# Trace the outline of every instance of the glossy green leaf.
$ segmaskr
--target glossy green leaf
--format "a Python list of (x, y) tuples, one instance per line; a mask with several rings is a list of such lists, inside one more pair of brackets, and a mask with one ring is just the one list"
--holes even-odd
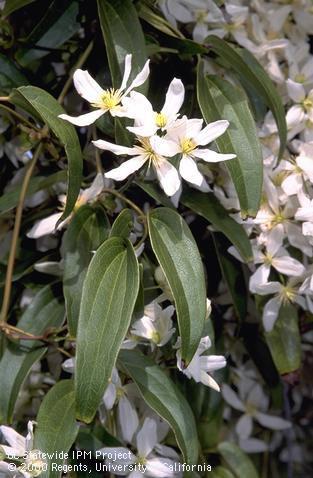
[(286, 145), (287, 137), (287, 127), (285, 117), (285, 112), (283, 104), (279, 95), (272, 81), (265, 70), (252, 54), (247, 50), (243, 48), (237, 48), (233, 47), (226, 41), (215, 36), (209, 36), (206, 40), (212, 50), (224, 60), (226, 60), (231, 68), (239, 75), (239, 77), (244, 79), (243, 86), (248, 82), (251, 88), (255, 93), (256, 96), (261, 96), (267, 105), (271, 110), (276, 121), (280, 138), (280, 156), (282, 156)]
[(31, 48), (22, 48), (17, 51), (16, 56), (18, 63), (25, 67), (31, 62), (39, 59), (50, 53), (51, 49), (55, 49), (59, 47), (75, 34), (81, 26), (77, 21), (77, 17), (79, 12), (79, 5), (77, 1), (73, 0), (65, 4), (54, 0), (49, 6), (44, 16), (29, 35), (26, 40), (30, 45), (35, 45)]
[[(52, 387), (43, 400), (36, 419), (37, 425), (35, 429), (34, 444), (34, 448), (42, 451), (40, 452), (52, 455), (52, 459), (48, 459), (48, 470), (40, 475), (43, 478), (56, 478), (61, 476), (61, 471), (54, 470), (57, 465), (62, 465), (64, 460), (58, 456), (62, 453), (67, 453), (75, 440), (78, 432), (79, 426), (75, 420), (75, 404), (74, 385), (72, 380), (62, 380)], [(52, 463), (55, 464), (52, 468)]]
[(79, 419), (88, 423), (92, 421), (109, 380), (121, 345), (129, 326), (137, 297), (139, 286), (139, 266), (132, 246), (129, 241), (118, 237), (112, 237), (103, 243), (96, 252), (91, 262), (84, 282), (78, 327), (77, 342), (76, 375), (76, 397), (77, 415)]
[(151, 25), (151, 26), (165, 34), (171, 36), (175, 38), (184, 38), (181, 32), (170, 24), (162, 15), (159, 15), (157, 10), (152, 8), (146, 4), (140, 2), (138, 6), (138, 11), (139, 17)]
[(177, 212), (168, 208), (159, 208), (151, 211), (148, 217), (149, 234), (153, 250), (164, 272), (172, 292), (175, 302), (180, 334), (182, 342), (182, 358), (189, 364), (199, 344), (202, 334), (206, 313), (206, 290), (203, 267), (197, 245), (187, 224)]
[(224, 134), (215, 141), (220, 153), (235, 153), (237, 158), (224, 162), (233, 180), (240, 203), (242, 217), (255, 216), (258, 210), (261, 198), (263, 177), (263, 163), (262, 152), (254, 120), (249, 107), (247, 98), (243, 90), (216, 76), (205, 76), (202, 61), (198, 64), (197, 85), (198, 104), (207, 123), (226, 118), (231, 124)]
[(282, 374), (290, 373), (299, 369), (301, 364), (301, 340), (298, 322), (298, 314), (296, 308), (291, 304), (286, 304), (281, 306), (277, 320), (272, 331), (265, 333), (265, 338), (268, 346), (269, 346), (273, 360), (279, 373)]
[[(66, 181), (67, 172), (62, 170), (52, 174), (48, 176), (38, 176), (30, 179), (26, 194), (26, 198), (41, 190), (45, 190), (57, 183)], [(20, 194), (21, 187), (22, 186), (18, 185), (3, 194), (0, 198), (0, 213), (4, 213), (9, 211), (17, 206)]]
[(219, 467), (215, 467), (210, 474), (210, 478), (234, 478), (234, 476), (232, 472), (231, 472), (227, 469), (221, 466), (217, 466)]
[[(0, 381), (1, 385), (0, 404), (0, 422), (5, 423), (12, 422), (14, 408), (19, 391), (33, 364), (42, 357), (47, 350), (43, 342), (36, 340), (21, 340), (17, 343), (9, 342), (0, 361)], [(64, 306), (61, 301), (59, 296), (59, 292), (55, 287), (47, 286), (38, 292), (20, 319), (17, 325), (20, 329), (35, 335), (41, 335), (51, 327), (59, 327), (62, 323), (64, 319)]]
[(183, 454), (185, 461), (190, 464), (197, 463), (198, 455), (198, 444), (197, 429), (194, 417), (187, 401), (177, 387), (161, 368), (150, 359), (138, 351), (122, 350), (119, 355), (119, 361), (126, 372), (131, 377), (138, 387), (143, 398), (152, 409), (165, 420), (167, 421), (173, 430), (179, 446)]
[(21, 96), (30, 105), (32, 109), (36, 111), (61, 142), (65, 149), (68, 161), (68, 186), (67, 199), (65, 209), (60, 221), (62, 221), (67, 218), (73, 209), (80, 191), (83, 163), (81, 150), (77, 134), (72, 124), (57, 117), (65, 112), (55, 98), (45, 91), (39, 88), (31, 86), (19, 87), (12, 96), (12, 102), (19, 104), (19, 100), (15, 96)]
[(115, 220), (112, 226), (110, 233), (110, 237), (119, 237), (127, 239), (133, 227), (133, 218), (130, 209), (125, 208), (121, 212)]
[(15, 11), (20, 9), (34, 2), (36, 0), (7, 0), (5, 3), (5, 5), (2, 11), (3, 16), (5, 17), (9, 15)]
[(139, 73), (147, 59), (144, 35), (138, 17), (137, 12), (131, 0), (97, 0), (99, 17), (106, 48), (114, 88), (120, 88), (124, 70), (124, 62), (126, 54), (132, 54), (132, 70), (130, 80), (134, 78), (135, 75)]
[(182, 203), (207, 220), (213, 225), (215, 229), (223, 233), (239, 251), (242, 257), (246, 262), (250, 262), (253, 258), (251, 245), (247, 235), (243, 227), (234, 220), (224, 208), (215, 196), (211, 193), (207, 194), (193, 190), (188, 190), (183, 193), (181, 200)]
[(0, 54), (0, 95), (6, 95), (10, 94), (11, 90), (20, 86), (25, 85), (29, 83), (27, 79), (24, 74), (20, 72), (20, 71), (10, 59), (4, 55)]
[(108, 236), (109, 224), (103, 210), (99, 208), (94, 209), (87, 205), (84, 205), (76, 212), (67, 229), (63, 237), (62, 250), (63, 250), (64, 266), (63, 287), (69, 331), (72, 337), (76, 336), (83, 283), (85, 278), (88, 266), (92, 258), (93, 253)]
[(225, 441), (219, 444), (217, 448), (219, 452), (222, 456), (225, 461), (233, 472), (237, 478), (260, 478), (250, 458), (236, 445), (230, 442)]

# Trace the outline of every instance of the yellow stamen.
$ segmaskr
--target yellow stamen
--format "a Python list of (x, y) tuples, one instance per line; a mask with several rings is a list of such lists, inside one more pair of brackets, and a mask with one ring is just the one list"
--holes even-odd
[(185, 154), (189, 154), (196, 148), (196, 144), (194, 142), (191, 138), (186, 138), (181, 141), (181, 145), (182, 153)]
[(122, 94), (120, 90), (116, 90), (112, 88), (111, 88), (107, 90), (104, 90), (100, 97), (98, 101), (92, 105), (92, 106), (103, 109), (109, 110), (115, 108), (121, 102)]
[(167, 123), (167, 119), (165, 114), (160, 112), (161, 113), (156, 113), (155, 120), (156, 125), (160, 128), (164, 128), (165, 127)]

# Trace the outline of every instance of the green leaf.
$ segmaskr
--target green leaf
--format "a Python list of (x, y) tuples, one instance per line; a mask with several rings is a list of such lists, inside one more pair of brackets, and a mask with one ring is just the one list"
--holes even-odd
[(234, 475), (227, 469), (221, 466), (217, 466), (219, 467), (214, 468), (210, 474), (210, 478), (234, 478)]
[(84, 284), (78, 325), (76, 371), (76, 395), (77, 415), (79, 419), (88, 423), (92, 421), (102, 396), (110, 378), (120, 347), (128, 329), (139, 289), (139, 267), (131, 242), (118, 237), (112, 237), (103, 243), (97, 251), (89, 266)]
[(211, 193), (207, 194), (193, 190), (188, 190), (183, 193), (181, 200), (183, 204), (191, 209), (199, 215), (203, 217), (213, 225), (215, 229), (223, 233), (238, 250), (243, 259), (247, 262), (250, 262), (253, 258), (253, 256), (250, 242), (244, 228), (234, 220), (219, 202), (217, 198)]
[(52, 463), (58, 465), (64, 464), (62, 458), (59, 458), (61, 452), (67, 453), (74, 442), (78, 432), (79, 426), (75, 420), (75, 404), (74, 385), (72, 380), (62, 380), (52, 387), (43, 400), (36, 419), (37, 423), (34, 439), (34, 448), (39, 450), (43, 453), (54, 454), (52, 458), (48, 461), (48, 471), (41, 474), (41, 478), (56, 478), (61, 476), (61, 471), (56, 471), (51, 467)]
[(250, 458), (236, 445), (232, 443), (226, 441), (219, 444), (217, 448), (219, 452), (228, 465), (234, 473), (236, 477), (241, 478), (258, 478), (259, 476)]
[(167, 35), (171, 36), (175, 38), (185, 38), (180, 31), (172, 26), (166, 19), (158, 14), (157, 11), (151, 8), (147, 5), (143, 3), (139, 3), (138, 7), (138, 11), (139, 17), (156, 29)]
[(29, 4), (33, 3), (36, 0), (7, 0), (5, 3), (5, 5), (2, 11), (2, 15), (5, 17), (9, 15), (15, 11), (20, 9)]
[(243, 86), (248, 82), (252, 90), (254, 90), (256, 96), (261, 96), (272, 112), (277, 124), (280, 140), (280, 150), (279, 155), (282, 156), (286, 145), (287, 137), (287, 127), (285, 117), (285, 110), (281, 98), (276, 89), (271, 79), (261, 65), (249, 51), (243, 48), (235, 48), (225, 41), (215, 36), (208, 36), (206, 40), (212, 50), (224, 60), (226, 60), (231, 68), (243, 79)]
[(86, 275), (88, 266), (92, 258), (93, 253), (108, 236), (109, 224), (103, 210), (99, 208), (94, 209), (86, 204), (78, 209), (70, 223), (63, 237), (63, 241), (62, 246), (64, 262), (64, 271), (63, 288), (66, 306), (67, 319), (70, 335), (74, 338), (76, 335), (83, 283)]
[[(39, 59), (49, 54), (51, 49), (56, 49), (62, 45), (77, 32), (81, 25), (76, 21), (79, 11), (79, 5), (77, 1), (70, 1), (67, 5), (56, 0), (51, 3), (51, 4), (43, 17), (26, 39), (27, 43), (35, 46), (32, 48), (21, 48), (16, 53), (16, 58), (19, 64), (25, 67), (31, 62)], [(36, 46), (41, 48), (36, 49)]]
[(62, 221), (67, 218), (73, 209), (80, 191), (83, 163), (81, 150), (77, 134), (72, 124), (57, 117), (65, 111), (54, 97), (45, 91), (39, 88), (31, 86), (19, 87), (11, 97), (12, 103), (19, 105), (19, 100), (15, 96), (21, 96), (31, 106), (31, 110), (34, 109), (53, 132), (64, 146), (68, 161), (68, 186), (67, 199), (65, 209), (60, 221)]
[(143, 398), (149, 406), (165, 420), (167, 421), (173, 430), (179, 446), (187, 463), (192, 464), (197, 463), (198, 455), (198, 441), (196, 423), (188, 402), (177, 387), (161, 368), (150, 359), (138, 351), (122, 350), (119, 355), (119, 361), (122, 367), (137, 385)]
[(169, 208), (175, 209), (173, 204), (170, 200), (155, 183), (151, 182), (145, 182), (145, 181), (138, 178), (134, 181), (143, 191), (144, 191), (157, 202), (157, 203)]
[[(48, 176), (38, 176), (30, 179), (26, 194), (26, 198), (41, 190), (46, 190), (50, 187), (57, 183), (66, 181), (66, 171), (61, 170)], [(19, 184), (4, 194), (0, 198), (0, 213), (4, 213), (9, 211), (17, 206), (19, 199), (21, 187)]]
[(196, 243), (188, 226), (181, 216), (174, 210), (167, 208), (152, 209), (148, 217), (149, 234), (153, 250), (164, 272), (172, 292), (175, 302), (182, 345), (182, 359), (188, 364), (191, 360), (198, 346), (201, 339), (206, 313), (206, 289), (202, 261)]
[[(0, 361), (0, 381), (1, 385), (0, 404), (0, 422), (5, 423), (12, 422), (14, 408), (19, 391), (24, 381), (28, 375), (33, 364), (42, 357), (47, 350), (43, 343), (37, 340), (21, 340), (17, 343), (9, 342)], [(64, 319), (64, 307), (60, 300), (58, 292), (55, 287), (47, 286), (38, 292), (20, 319), (17, 325), (19, 328), (34, 335), (41, 335), (51, 327), (60, 327)]]
[(296, 308), (291, 304), (283, 304), (280, 309), (278, 318), (272, 331), (265, 333), (265, 338), (268, 346), (269, 346), (273, 360), (280, 374), (284, 374), (292, 372), (299, 369), (301, 364), (301, 340), (298, 322), (298, 314)]
[(132, 54), (132, 69), (130, 81), (137, 75), (144, 65), (147, 59), (144, 36), (138, 17), (136, 10), (131, 0), (97, 0), (99, 17), (102, 31), (106, 47), (108, 59), (114, 88), (120, 88), (124, 70), (124, 62), (126, 54)]
[(9, 58), (2, 54), (0, 54), (0, 95), (9, 95), (12, 89), (23, 85), (27, 85), (29, 83), (27, 79)]
[(125, 208), (121, 212), (115, 220), (112, 226), (112, 228), (110, 232), (110, 237), (120, 237), (126, 239), (128, 238), (133, 227), (133, 218), (130, 209)]
[(207, 123), (226, 118), (231, 124), (224, 134), (215, 141), (220, 153), (236, 153), (236, 158), (225, 162), (234, 183), (239, 199), (243, 218), (256, 215), (261, 199), (263, 176), (263, 163), (262, 152), (254, 120), (249, 107), (247, 98), (243, 90), (216, 76), (205, 76), (202, 61), (198, 64), (197, 87), (198, 102), (203, 115)]

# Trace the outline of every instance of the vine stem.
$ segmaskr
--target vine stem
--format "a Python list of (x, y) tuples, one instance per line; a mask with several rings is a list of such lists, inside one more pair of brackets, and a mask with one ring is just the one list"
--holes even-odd
[(9, 308), (12, 284), (13, 273), (16, 253), (21, 223), (24, 204), (25, 199), (29, 183), (31, 177), (37, 161), (40, 155), (42, 148), (41, 144), (39, 144), (30, 163), (23, 180), (15, 217), (13, 232), (9, 257), (7, 267), (4, 289), (3, 300), (0, 315), (0, 324), (3, 324), (7, 322), (7, 316)]
[(130, 205), (130, 207), (136, 211), (139, 217), (142, 221), (143, 226), (144, 228), (144, 232), (142, 237), (138, 243), (137, 245), (136, 243), (135, 249), (138, 249), (140, 246), (145, 240), (148, 235), (148, 231), (146, 217), (142, 209), (140, 209), (137, 205), (122, 194), (119, 192), (113, 189), (108, 188), (104, 188), (101, 192), (112, 194), (119, 198), (123, 201)]
[[(14, 116), (22, 122), (29, 126), (31, 128), (38, 131), (38, 127), (37, 129), (34, 124), (33, 124), (17, 112), (9, 107), (2, 104), (0, 104), (0, 108), (1, 108)], [(1, 101), (1, 96), (0, 99)], [(9, 102), (9, 99), (8, 100)]]
[(77, 62), (71, 70), (69, 77), (64, 85), (64, 86), (58, 98), (58, 103), (62, 104), (67, 93), (72, 83), (73, 75), (76, 69), (79, 69), (84, 64), (91, 52), (93, 47), (93, 39), (89, 44), (86, 49), (79, 58)]

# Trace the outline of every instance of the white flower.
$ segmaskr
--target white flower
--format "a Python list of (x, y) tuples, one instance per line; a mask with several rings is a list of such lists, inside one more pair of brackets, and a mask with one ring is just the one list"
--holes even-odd
[(118, 145), (101, 140), (93, 141), (94, 145), (101, 149), (110, 151), (118, 155), (125, 155), (134, 156), (132, 159), (125, 161), (118, 167), (106, 173), (105, 177), (120, 181), (124, 180), (131, 174), (140, 169), (146, 163), (154, 168), (158, 177), (160, 184), (164, 191), (169, 196), (173, 196), (178, 190), (180, 186), (180, 179), (176, 168), (164, 157), (171, 157), (177, 154), (179, 150), (176, 144), (172, 141), (167, 140), (154, 135), (149, 138), (137, 137), (139, 145), (135, 144), (132, 148)]
[[(265, 413), (264, 412), (268, 407), (268, 400), (261, 386), (257, 382), (251, 387), (249, 382), (249, 386), (241, 386), (239, 390), (241, 397), (227, 384), (223, 384), (222, 389), (222, 394), (225, 401), (233, 408), (243, 413), (236, 425), (236, 433), (242, 440), (246, 440), (251, 436), (253, 425), (253, 418), (261, 425), (272, 430), (284, 430), (290, 428), (291, 423), (279, 417)], [(258, 442), (256, 445), (260, 445)]]
[(0, 477), (2, 472), (5, 472), (7, 476), (31, 478), (39, 476), (43, 470), (44, 461), (37, 456), (40, 456), (40, 450), (33, 450), (33, 426), (34, 422), (30, 421), (28, 423), (28, 432), (26, 438), (19, 434), (11, 428), (4, 425), (0, 426), (0, 431), (4, 439), (9, 445), (0, 445), (0, 448), (4, 451), (6, 455), (10, 457), (10, 462), (14, 459), (19, 460), (21, 457), (24, 465), (25, 462), (25, 466), (22, 465), (21, 467), (17, 465), (17, 469), (12, 473), (6, 462), (0, 460)]
[[(32, 228), (27, 232), (27, 237), (34, 239), (36, 239), (45, 235), (53, 233), (56, 230), (60, 230), (66, 224), (71, 220), (71, 216), (57, 226), (57, 224), (63, 213), (59, 212), (51, 215), (43, 219), (36, 221)], [(74, 207), (74, 211), (83, 205), (94, 201), (101, 192), (104, 186), (103, 175), (99, 173), (95, 178), (90, 187), (86, 189), (81, 191)], [(66, 200), (66, 196), (62, 194), (59, 198), (64, 207)]]
[(307, 95), (304, 86), (300, 83), (295, 82), (290, 79), (288, 79), (286, 83), (289, 96), (296, 104), (291, 107), (288, 112), (286, 117), (287, 125), (289, 128), (294, 126), (300, 123), (304, 125), (305, 121), (308, 120), (313, 121), (313, 88)]
[(180, 79), (174, 78), (170, 84), (166, 94), (165, 102), (160, 112), (155, 112), (150, 102), (143, 94), (136, 92), (132, 92), (129, 97), (124, 98), (122, 102), (127, 112), (127, 117), (135, 119), (134, 126), (126, 128), (139, 137), (149, 137), (155, 134), (158, 129), (164, 130), (171, 126), (178, 116), (178, 113), (184, 100), (185, 91), (184, 86)]
[[(179, 459), (178, 455), (171, 448), (169, 453), (168, 448), (158, 444), (157, 429), (157, 422), (148, 416), (144, 421), (143, 425), (136, 435), (135, 444), (137, 451), (136, 455), (126, 448), (122, 447), (115, 448), (111, 447), (101, 448), (99, 452), (108, 454), (110, 456), (118, 455), (124, 457), (124, 459), (111, 459), (107, 458), (106, 462), (110, 464), (116, 475), (128, 476), (130, 478), (141, 478), (144, 476), (158, 478), (168, 478), (182, 476), (173, 471), (175, 461), (177, 462)], [(118, 464), (122, 470), (118, 470)]]
[(182, 155), (179, 167), (179, 171), (182, 177), (188, 182), (205, 191), (210, 190), (202, 174), (200, 173), (196, 164), (196, 160), (200, 159), (206, 162), (217, 162), (232, 159), (237, 156), (233, 154), (221, 154), (206, 148), (199, 148), (199, 146), (204, 146), (213, 141), (224, 133), (229, 126), (229, 122), (225, 120), (216, 121), (207, 125), (202, 129), (203, 119), (189, 119), (185, 116), (176, 121), (172, 128), (169, 129), (165, 138), (177, 143), (178, 150)]
[(177, 357), (177, 368), (189, 378), (193, 378), (196, 382), (200, 382), (218, 391), (220, 390), (219, 386), (209, 373), (222, 368), (226, 366), (226, 360), (224, 356), (208, 355), (203, 355), (205, 351), (211, 347), (211, 339), (207, 336), (202, 338), (195, 354), (188, 366), (185, 368), (181, 357), (180, 344), (181, 340), (179, 337), (174, 348), (178, 348), (176, 355)]
[(161, 306), (156, 302), (154, 301), (144, 308), (144, 316), (136, 321), (131, 328), (131, 334), (136, 336), (145, 338), (151, 342), (151, 346), (156, 346), (160, 347), (166, 344), (171, 338), (175, 331), (171, 318), (174, 312), (174, 307), (170, 305), (163, 310)]
[(78, 126), (86, 126), (91, 124), (108, 111), (114, 116), (124, 116), (125, 112), (121, 106), (122, 99), (133, 89), (142, 85), (148, 77), (149, 73), (149, 59), (145, 64), (143, 68), (134, 79), (131, 84), (127, 87), (127, 83), (131, 72), (131, 68), (132, 54), (125, 55), (125, 65), (122, 83), (119, 89), (115, 89), (111, 88), (106, 90), (102, 89), (98, 83), (94, 80), (88, 72), (80, 69), (76, 70), (73, 76), (74, 85), (78, 93), (96, 109), (89, 113), (74, 117), (64, 114), (59, 115), (59, 117), (72, 123)]

